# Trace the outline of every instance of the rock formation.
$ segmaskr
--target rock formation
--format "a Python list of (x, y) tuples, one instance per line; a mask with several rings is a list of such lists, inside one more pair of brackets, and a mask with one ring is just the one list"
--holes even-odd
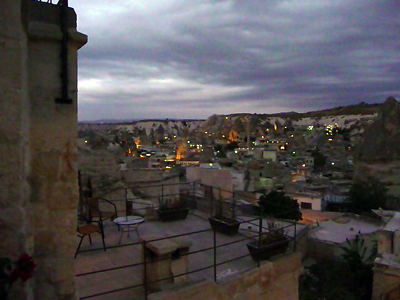
[(389, 97), (381, 108), (377, 118), (365, 131), (362, 140), (358, 146), (358, 152), (356, 156), (355, 175), (355, 179), (365, 179), (368, 177), (373, 177), (385, 183), (389, 188), (389, 192), (396, 197), (400, 197), (400, 104), (394, 97)]

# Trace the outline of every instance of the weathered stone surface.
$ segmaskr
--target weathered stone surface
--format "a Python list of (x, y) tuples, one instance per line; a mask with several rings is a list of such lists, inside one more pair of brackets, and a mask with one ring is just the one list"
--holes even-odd
[(226, 280), (218, 283), (206, 281), (188, 286), (184, 288), (161, 292), (149, 295), (149, 300), (160, 300), (197, 299), (201, 300), (208, 299), (231, 300), (256, 300), (260, 299), (277, 300), (298, 300), (298, 280), (301, 268), (301, 253), (285, 254), (278, 259), (261, 264), (260, 268), (244, 272)]
[(374, 271), (373, 292), (372, 299), (381, 299), (381, 295), (385, 294), (385, 296), (391, 297), (387, 299), (396, 299), (392, 296), (398, 296), (398, 287), (400, 283), (400, 277), (392, 275), (385, 270), (387, 269), (376, 266), (374, 267)]
[(397, 147), (393, 142), (397, 140), (398, 141), (400, 137), (400, 104), (393, 97), (389, 97), (383, 105), (376, 121), (373, 123), (365, 131), (358, 155), (358, 160), (371, 162), (374, 161), (383, 161), (400, 160), (400, 147)]
[[(16, 282), (13, 288), (11, 299), (75, 299), (73, 255), (75, 249), (76, 209), (78, 199), (76, 138), (77, 132), (77, 50), (86, 40), (84, 36), (76, 32), (76, 18), (72, 9), (68, 10), (70, 17), (69, 74), (70, 92), (69, 97), (73, 99), (73, 105), (57, 105), (54, 100), (61, 96), (60, 65), (60, 30), (59, 26), (60, 6), (29, 0), (18, 1), (10, 0), (1, 0), (0, 5), (0, 117), (2, 121), (0, 128), (0, 187), (2, 191), (0, 195), (0, 257), (6, 256), (16, 260), (23, 251), (33, 255), (38, 266), (33, 279), (23, 286)], [(33, 27), (35, 32), (31, 34), (25, 30)]]
[(383, 105), (376, 121), (374, 122), (365, 130), (362, 141), (358, 147), (358, 153), (355, 157), (355, 179), (366, 180), (370, 177), (378, 179), (388, 186), (390, 194), (400, 198), (400, 146), (399, 142), (400, 138), (400, 103), (396, 101), (393, 97), (389, 97)]

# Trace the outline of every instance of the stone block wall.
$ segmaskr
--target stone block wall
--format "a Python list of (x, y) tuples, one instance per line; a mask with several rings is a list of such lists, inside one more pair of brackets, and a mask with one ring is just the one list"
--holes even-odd
[(147, 199), (151, 201), (155, 207), (158, 207), (162, 201), (169, 205), (179, 205), (179, 192), (180, 194), (179, 176), (175, 174), (166, 177), (162, 170), (156, 169), (128, 169), (123, 171), (122, 172), (122, 178), (127, 186), (132, 189), (133, 194), (139, 197), (141, 193)]
[(29, 1), (28, 20), (27, 19), (29, 74), (30, 124), (30, 142), (31, 170), (30, 179), (32, 191), (31, 200), (33, 215), (34, 247), (34, 255), (39, 267), (35, 276), (35, 282), (38, 288), (35, 289), (35, 299), (75, 299), (75, 292), (74, 263), (73, 256), (76, 245), (76, 226), (78, 197), (77, 160), (77, 51), (86, 41), (86, 37), (76, 32), (76, 15), (72, 9), (68, 10), (69, 28), (68, 62), (69, 82), (68, 96), (72, 99), (72, 104), (56, 104), (55, 99), (61, 97), (61, 87), (60, 72), (61, 66), (60, 55), (61, 39), (62, 35), (60, 27), (60, 6), (51, 5), (44, 3)]
[(81, 172), (82, 185), (86, 186), (88, 177), (92, 178), (91, 179), (92, 187), (97, 190), (102, 190), (103, 185), (106, 189), (108, 185), (112, 184), (121, 180), (120, 166), (117, 162), (114, 156), (108, 151), (103, 150), (99, 150), (79, 149), (78, 162), (79, 169)]
[(397, 269), (378, 265), (375, 265), (374, 268), (373, 293), (372, 300), (379, 300), (383, 299), (392, 300), (398, 299), (398, 296), (400, 292), (400, 272), (398, 268)]
[(277, 300), (298, 300), (298, 280), (301, 270), (301, 254), (296, 252), (278, 257), (269, 261), (262, 263), (260, 267), (252, 270), (243, 272), (224, 281), (217, 283), (208, 280), (178, 289), (148, 295), (149, 300), (177, 300), (181, 299), (202, 300), (207, 299), (230, 300), (256, 300), (260, 299)]
[(76, 15), (72, 8), (68, 10), (69, 60), (69, 96), (72, 100), (72, 104), (56, 104), (55, 99), (61, 97), (61, 64), (60, 57), (62, 32), (60, 28), (60, 6), (27, 0), (5, 0), (0, 2), (0, 112), (1, 116), (0, 139), (1, 164), (0, 229), (0, 257), (9, 257), (15, 260), (23, 251), (33, 256), (37, 266), (33, 279), (26, 285), (14, 285), (9, 299), (75, 299), (75, 283), (73, 254), (76, 246), (76, 211), (78, 200), (77, 167), (77, 51), (86, 41), (87, 37), (76, 31)]
[[(30, 192), (28, 177), (30, 171), (29, 156), (29, 100), (27, 90), (28, 83), (27, 56), (27, 40), (21, 20), (21, 2), (13, 0), (1, 0), (0, 5), (0, 139), (0, 222), (0, 257), (7, 257), (15, 261), (22, 252), (33, 253), (33, 236), (30, 224), (32, 218), (29, 200)], [(31, 282), (24, 286), (18, 286), (10, 292), (10, 299), (33, 299)]]

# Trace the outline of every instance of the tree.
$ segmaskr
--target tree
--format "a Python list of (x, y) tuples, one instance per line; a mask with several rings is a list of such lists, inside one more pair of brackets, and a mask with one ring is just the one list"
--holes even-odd
[(286, 196), (284, 192), (279, 192), (273, 189), (269, 194), (261, 196), (259, 200), (260, 207), (263, 213), (264, 214), (278, 218), (297, 220), (302, 220), (302, 215), (299, 209), (299, 206), (297, 202), (288, 196)]
[(348, 205), (348, 210), (353, 213), (360, 214), (363, 212), (371, 212), (371, 209), (385, 208), (388, 198), (388, 189), (385, 184), (384, 184), (378, 180), (371, 178), (367, 178), (369, 179), (363, 181), (359, 180), (355, 181), (352, 185), (349, 192)]
[(325, 166), (327, 158), (318, 150), (320, 149), (317, 149), (313, 150), (312, 154), (311, 154), (314, 159), (314, 170), (318, 171), (319, 170), (323, 170), (323, 169)]

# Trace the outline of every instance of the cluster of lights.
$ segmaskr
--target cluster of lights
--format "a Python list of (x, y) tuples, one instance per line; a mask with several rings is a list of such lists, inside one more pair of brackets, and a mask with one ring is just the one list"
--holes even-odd
[(336, 123), (333, 125), (326, 125), (325, 123), (325, 131), (327, 136), (332, 136), (334, 132), (337, 133), (338, 133), (338, 124)]
[(314, 128), (314, 126), (312, 125), (310, 125), (306, 128), (310, 131), (312, 131)]

